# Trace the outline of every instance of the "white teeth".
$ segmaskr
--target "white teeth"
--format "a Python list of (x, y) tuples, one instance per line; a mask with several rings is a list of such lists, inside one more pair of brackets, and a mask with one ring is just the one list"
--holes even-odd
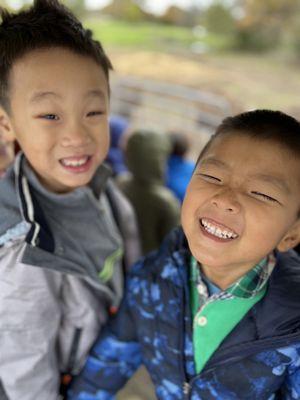
[(205, 220), (206, 219), (201, 219), (201, 223), (205, 230), (209, 232), (211, 234), (217, 237), (224, 239), (234, 239), (238, 237), (238, 235), (231, 231), (223, 230), (220, 228)]
[(63, 159), (61, 160), (62, 164), (66, 166), (70, 166), (75, 167), (84, 165), (87, 162), (88, 158), (89, 157), (85, 157), (77, 160), (73, 160)]

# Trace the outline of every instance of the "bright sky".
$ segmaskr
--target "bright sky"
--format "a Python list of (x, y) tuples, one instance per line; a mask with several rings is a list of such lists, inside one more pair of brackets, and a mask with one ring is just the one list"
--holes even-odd
[[(193, 5), (201, 5), (205, 6), (212, 2), (212, 0), (146, 0), (146, 5), (148, 10), (152, 12), (157, 14), (162, 13), (171, 5), (176, 5), (182, 7), (182, 8), (186, 8)], [(86, 0), (86, 3), (89, 8), (98, 8), (104, 6), (105, 6), (111, 2), (111, 0)]]
[[(148, 11), (159, 14), (163, 13), (169, 6), (174, 5), (179, 6), (183, 8), (187, 8), (193, 5), (202, 6), (206, 6), (210, 4), (214, 0), (145, 0), (145, 4)], [(91, 9), (97, 9), (105, 6), (112, 2), (112, 0), (85, 0), (87, 7)], [(20, 8), (24, 3), (31, 3), (33, 0), (7, 0), (10, 6), (16, 9)]]

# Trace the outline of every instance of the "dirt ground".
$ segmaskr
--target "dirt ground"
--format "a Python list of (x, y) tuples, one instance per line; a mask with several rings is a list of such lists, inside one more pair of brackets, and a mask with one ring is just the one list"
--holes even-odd
[(122, 75), (134, 75), (169, 82), (177, 83), (225, 95), (229, 99), (242, 111), (257, 108), (266, 108), (279, 109), (300, 118), (300, 105), (299, 101), (300, 83), (299, 65), (283, 57), (259, 55), (224, 54), (218, 55), (210, 54), (186, 57), (187, 56), (141, 51), (126, 51), (111, 49), (109, 54), (113, 62), (115, 73)]
[(120, 391), (117, 397), (117, 400), (155, 400), (156, 398), (154, 391), (154, 387), (151, 382), (150, 378), (145, 368), (141, 367), (127, 384), (122, 391)]

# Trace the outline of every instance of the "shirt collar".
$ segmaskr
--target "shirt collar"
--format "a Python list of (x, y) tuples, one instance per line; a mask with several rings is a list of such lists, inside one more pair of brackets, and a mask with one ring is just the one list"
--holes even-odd
[(236, 297), (243, 298), (251, 298), (255, 296), (263, 289), (269, 278), (272, 272), (275, 265), (275, 256), (271, 253), (256, 265), (243, 276), (234, 283), (228, 288), (226, 290), (227, 293), (230, 293)]
[[(220, 295), (224, 296), (225, 293), (231, 297), (245, 298), (251, 298), (257, 295), (265, 286), (272, 272), (276, 262), (274, 254), (272, 252), (266, 257), (224, 291), (220, 290)], [(193, 283), (196, 287), (200, 296), (209, 297), (207, 286), (203, 280), (203, 277), (201, 273), (201, 268), (196, 260), (192, 256), (190, 267), (190, 277)], [(214, 296), (218, 296), (218, 294), (214, 294)]]

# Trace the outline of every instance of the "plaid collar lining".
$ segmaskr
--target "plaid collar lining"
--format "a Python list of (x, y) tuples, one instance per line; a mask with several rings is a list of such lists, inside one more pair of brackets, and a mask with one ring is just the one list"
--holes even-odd
[(209, 297), (207, 287), (201, 276), (201, 270), (198, 263), (194, 257), (191, 258), (190, 278), (192, 286), (197, 289), (199, 300), (199, 308), (201, 308), (209, 302), (217, 300), (224, 300), (236, 298), (251, 298), (256, 296), (265, 286), (272, 272), (275, 265), (275, 255), (272, 253), (262, 260), (253, 268), (229, 287), (225, 290), (215, 294)]

